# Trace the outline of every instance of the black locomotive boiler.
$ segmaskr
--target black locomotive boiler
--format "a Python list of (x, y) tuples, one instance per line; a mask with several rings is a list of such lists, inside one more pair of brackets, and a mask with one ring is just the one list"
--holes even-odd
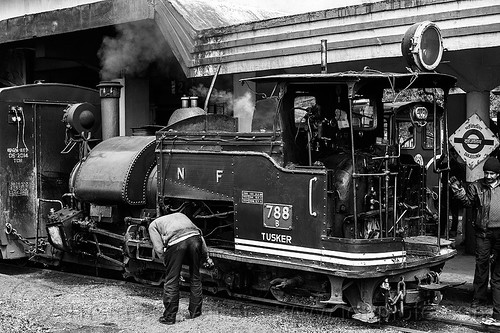
[[(416, 68), (406, 73), (381, 72), (368, 69), (357, 72), (279, 75), (248, 79), (267, 97), (256, 100), (250, 131), (238, 131), (238, 120), (230, 116), (206, 113), (195, 106), (177, 110), (168, 125), (153, 136), (110, 137), (83, 155), (72, 171), (64, 207), (50, 211), (44, 218), (49, 243), (35, 254), (34, 259), (52, 263), (69, 262), (116, 270), (141, 282), (160, 284), (164, 278), (164, 268), (152, 249), (147, 232), (148, 223), (158, 216), (181, 211), (191, 217), (204, 233), (215, 268), (203, 271), (203, 286), (207, 291), (330, 311), (343, 307), (351, 308), (356, 319), (371, 322), (440, 302), (439, 275), (446, 261), (456, 254), (450, 241), (439, 237), (441, 216), (447, 216), (448, 202), (440, 196), (448, 175), (447, 116), (446, 104), (449, 90), (455, 85), (455, 78), (433, 71), (439, 62), (442, 51), (439, 29), (429, 21), (411, 28), (403, 40), (403, 48)], [(183, 271), (183, 280), (189, 281), (189, 274)]]

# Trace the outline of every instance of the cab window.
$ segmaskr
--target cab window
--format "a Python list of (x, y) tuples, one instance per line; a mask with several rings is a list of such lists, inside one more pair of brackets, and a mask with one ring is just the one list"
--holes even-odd
[[(423, 148), (426, 149), (433, 149), (434, 141), (434, 123), (430, 122), (428, 122), (425, 127), (424, 130), (424, 137)], [(439, 139), (439, 133), (440, 135), (439, 131), (437, 134), (438, 136), (438, 141)]]
[(352, 122), (353, 129), (358, 130), (371, 130), (377, 127), (377, 121), (376, 112), (375, 108), (370, 99), (358, 99), (353, 101)]
[(297, 96), (294, 100), (294, 121), (297, 128), (302, 126), (304, 125), (306, 121), (306, 117), (305, 117), (307, 113), (312, 107), (316, 105), (316, 98), (313, 96)]
[(415, 131), (413, 125), (411, 121), (407, 121), (409, 122), (400, 122), (399, 125), (398, 141), (401, 146), (402, 149), (415, 149)]

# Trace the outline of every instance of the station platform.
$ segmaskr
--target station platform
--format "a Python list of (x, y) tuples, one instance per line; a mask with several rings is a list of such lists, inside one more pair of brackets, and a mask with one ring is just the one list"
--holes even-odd
[(462, 246), (457, 246), (458, 255), (446, 262), (446, 263), (440, 276), (440, 282), (451, 286), (442, 290), (443, 298), (450, 301), (463, 302), (468, 304), (472, 301), (473, 295), (473, 287), (472, 285), (474, 277), (475, 263), (475, 256), (470, 254), (465, 253), (465, 248)]

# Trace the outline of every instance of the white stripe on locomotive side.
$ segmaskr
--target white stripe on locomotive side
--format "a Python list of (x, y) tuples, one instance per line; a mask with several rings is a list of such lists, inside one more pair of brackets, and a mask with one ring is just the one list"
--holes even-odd
[[(369, 253), (360, 253), (344, 252), (310, 248), (306, 247), (263, 242), (247, 239), (235, 238), (236, 246), (237, 251), (240, 246), (247, 245), (246, 248), (255, 248), (260, 250), (251, 252), (267, 253), (267, 250), (277, 249), (282, 251), (287, 251), (286, 257), (292, 257), (303, 258), (298, 255), (302, 253), (305, 255), (309, 254), (316, 255), (316, 258), (322, 258), (326, 257), (342, 259), (351, 261), (352, 260), (370, 261), (380, 259), (386, 259), (391, 261), (394, 259), (400, 259), (404, 258), (403, 261), (406, 261), (406, 251), (381, 252)], [(319, 259), (310, 259), (314, 261)]]
[(368, 266), (385, 265), (398, 264), (406, 262), (406, 257), (396, 257), (381, 259), (356, 260), (350, 259), (345, 259), (333, 257), (303, 253), (295, 252), (291, 252), (266, 248), (257, 247), (241, 245), (236, 245), (235, 249), (248, 252), (257, 253), (287, 257), (295, 258), (313, 261), (333, 264), (337, 264), (349, 266)]

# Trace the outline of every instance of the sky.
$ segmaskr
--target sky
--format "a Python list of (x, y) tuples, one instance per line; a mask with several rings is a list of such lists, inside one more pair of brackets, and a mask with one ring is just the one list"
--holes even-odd
[[(249, 6), (267, 9), (271, 11), (275, 11), (290, 15), (315, 11), (324, 9), (328, 9), (376, 2), (382, 0), (225, 0), (226, 3), (234, 3), (244, 7)], [(98, 2), (99, 0), (6, 0), (0, 0), (0, 20), (12, 17), (15, 17), (38, 12), (63, 8), (90, 3)]]

